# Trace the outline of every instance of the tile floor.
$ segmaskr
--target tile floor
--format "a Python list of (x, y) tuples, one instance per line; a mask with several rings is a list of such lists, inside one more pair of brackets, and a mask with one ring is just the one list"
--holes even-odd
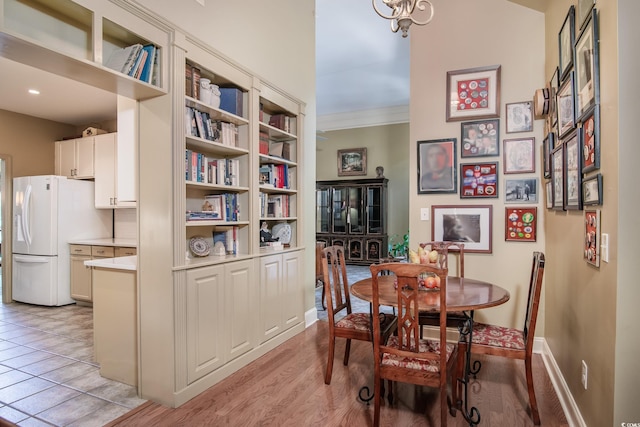
[(75, 305), (59, 307), (44, 307), (20, 303), (0, 304), (0, 417), (21, 426), (102, 426), (147, 401), (138, 398), (135, 387), (106, 379), (100, 376), (93, 354), (93, 325), (92, 308)]

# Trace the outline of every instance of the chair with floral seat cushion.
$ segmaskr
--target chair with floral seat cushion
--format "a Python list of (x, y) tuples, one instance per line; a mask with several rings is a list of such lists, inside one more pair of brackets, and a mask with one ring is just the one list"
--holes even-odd
[[(343, 247), (339, 245), (325, 247), (322, 251), (322, 262), (323, 278), (326, 300), (329, 329), (329, 338), (328, 361), (325, 374), (325, 383), (330, 385), (332, 374), (336, 337), (345, 338), (346, 344), (343, 365), (348, 365), (351, 343), (351, 339), (372, 342), (372, 330), (371, 313), (353, 313), (352, 308)], [(379, 323), (379, 332), (385, 339), (394, 332), (397, 320), (395, 316), (388, 314), (383, 314)]]
[[(448, 270), (427, 264), (399, 263), (371, 264), (372, 284), (372, 305), (374, 318), (379, 315), (379, 286), (383, 271), (387, 270), (394, 276), (397, 283), (397, 305), (398, 327), (397, 334), (388, 338), (386, 345), (379, 335), (379, 326), (374, 322), (374, 426), (379, 426), (380, 420), (381, 392), (380, 388), (384, 379), (438, 388), (440, 393), (441, 419), (438, 425), (446, 427), (450, 402), (457, 402), (457, 388), (453, 383), (456, 364), (457, 343), (447, 343), (446, 314), (446, 289)], [(433, 293), (433, 303), (438, 304), (438, 309), (440, 324), (438, 339), (420, 339), (418, 311), (428, 309), (420, 305), (423, 300), (419, 296), (425, 292)], [(440, 291), (424, 291), (419, 288), (421, 274), (439, 275), (440, 281)], [(452, 399), (448, 400), (448, 384), (451, 380)]]
[[(532, 420), (535, 425), (540, 425), (540, 420), (533, 382), (532, 365), (532, 353), (535, 335), (535, 331), (545, 263), (545, 255), (541, 252), (534, 252), (528, 292), (528, 300), (523, 329), (512, 328), (482, 323), (474, 321), (471, 346), (471, 353), (492, 355), (524, 360), (525, 364), (525, 372)], [(458, 358), (458, 371), (460, 377), (464, 366), (464, 355), (467, 349), (467, 342), (461, 342)], [(474, 365), (478, 365), (479, 370), (479, 363), (477, 360)]]
[[(457, 268), (456, 266), (457, 277), (464, 277), (464, 243), (459, 242), (441, 241), (431, 241), (433, 242), (421, 243), (418, 245), (427, 251), (436, 250), (439, 254), (438, 260), (442, 267), (449, 269), (448, 261), (450, 255), (457, 257)], [(467, 320), (465, 314), (461, 312), (451, 312), (447, 314), (447, 327), (457, 328)], [(420, 324), (423, 326), (438, 326), (439, 322), (438, 313), (420, 313)]]

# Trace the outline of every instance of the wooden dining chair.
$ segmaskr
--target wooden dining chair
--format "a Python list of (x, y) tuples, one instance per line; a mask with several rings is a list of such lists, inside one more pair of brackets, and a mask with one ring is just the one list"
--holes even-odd
[[(440, 266), (450, 271), (448, 261), (450, 255), (455, 256), (457, 263), (456, 269), (457, 277), (464, 277), (464, 243), (459, 242), (439, 241), (430, 241), (432, 242), (420, 243), (419, 246), (428, 251), (436, 250), (439, 254), (438, 261)], [(439, 313), (434, 313), (424, 312), (420, 314), (420, 326), (439, 326)], [(456, 328), (463, 324), (467, 317), (461, 312), (452, 312), (447, 314), (447, 327)]]
[(371, 313), (353, 313), (352, 309), (343, 246), (336, 245), (326, 247), (322, 251), (322, 261), (323, 277), (327, 306), (327, 315), (329, 327), (329, 339), (328, 360), (325, 375), (325, 383), (329, 385), (331, 381), (336, 339), (338, 337), (346, 339), (345, 353), (343, 362), (345, 366), (348, 365), (351, 343), (351, 339), (372, 342), (372, 323), (378, 327), (378, 332), (385, 339), (395, 331), (397, 320), (396, 316), (389, 314), (373, 318), (381, 320), (377, 322), (372, 322)]
[[(446, 427), (449, 408), (452, 402), (457, 402), (457, 388), (453, 382), (456, 364), (457, 343), (447, 343), (446, 316), (446, 289), (448, 270), (425, 264), (399, 263), (371, 264), (373, 312), (374, 318), (380, 314), (379, 303), (379, 280), (384, 270), (390, 271), (397, 281), (397, 305), (398, 327), (397, 334), (389, 337), (386, 343), (380, 338), (380, 327), (374, 322), (374, 366), (375, 370), (374, 389), (374, 426), (380, 426), (381, 385), (384, 379), (438, 388), (440, 393), (441, 419), (439, 425)], [(438, 339), (420, 339), (418, 312), (421, 310), (421, 298), (430, 297), (429, 305), (439, 307), (440, 331)], [(419, 290), (419, 278), (422, 273), (440, 276), (440, 291), (429, 291)], [(447, 385), (451, 381), (452, 400), (448, 400)]]
[[(528, 300), (523, 329), (518, 329), (482, 323), (474, 322), (470, 349), (472, 354), (486, 354), (524, 360), (527, 386), (532, 420), (535, 425), (540, 425), (540, 420), (533, 382), (532, 365), (532, 353), (535, 335), (535, 331), (545, 263), (544, 253), (535, 251), (533, 256), (528, 295)], [(462, 372), (464, 368), (464, 357), (467, 350), (467, 342), (461, 342), (458, 357), (458, 377), (462, 377)], [(479, 370), (479, 361), (475, 362)]]
[(324, 275), (322, 267), (322, 251), (325, 246), (325, 242), (316, 242), (316, 278), (315, 276), (316, 284), (316, 288), (321, 286), (322, 288), (321, 304), (323, 309), (326, 310), (325, 299)]

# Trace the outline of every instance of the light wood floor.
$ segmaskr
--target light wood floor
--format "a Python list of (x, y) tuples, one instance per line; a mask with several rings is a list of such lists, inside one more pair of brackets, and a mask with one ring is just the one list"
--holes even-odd
[[(327, 361), (328, 327), (326, 322), (318, 321), (303, 332), (178, 408), (173, 409), (149, 402), (116, 419), (109, 426), (315, 426), (344, 426), (355, 427), (372, 425), (373, 401), (369, 407), (357, 399), (358, 393), (363, 385), (373, 386), (372, 347), (370, 343), (353, 341), (349, 366), (343, 366), (344, 340), (338, 340), (331, 385), (324, 385), (324, 371)], [(481, 426), (502, 427), (532, 426), (529, 414), (523, 362), (490, 356), (480, 357), (484, 366), (470, 389), (470, 401), (481, 413)], [(436, 390), (396, 383), (394, 405), (385, 404), (381, 411), (381, 426), (440, 426), (439, 405)], [(534, 355), (534, 377), (542, 426), (555, 427), (568, 425), (540, 355)], [(455, 418), (448, 416), (448, 426), (466, 426), (462, 417), (459, 413)]]

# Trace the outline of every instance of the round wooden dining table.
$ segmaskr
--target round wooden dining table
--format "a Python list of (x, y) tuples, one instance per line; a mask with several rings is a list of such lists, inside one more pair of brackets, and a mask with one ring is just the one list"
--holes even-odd
[[(446, 294), (447, 312), (458, 311), (471, 311), (497, 306), (509, 301), (510, 293), (505, 289), (490, 283), (474, 279), (451, 276), (447, 277)], [(384, 275), (379, 277), (379, 301), (380, 305), (397, 307), (398, 303), (397, 296), (397, 291), (394, 286), (395, 276), (391, 275)], [(419, 293), (419, 306), (421, 311), (439, 311), (440, 301), (439, 292), (427, 290)], [(351, 287), (351, 294), (365, 301), (372, 302), (373, 298), (372, 291), (372, 278), (366, 278), (354, 283)]]

